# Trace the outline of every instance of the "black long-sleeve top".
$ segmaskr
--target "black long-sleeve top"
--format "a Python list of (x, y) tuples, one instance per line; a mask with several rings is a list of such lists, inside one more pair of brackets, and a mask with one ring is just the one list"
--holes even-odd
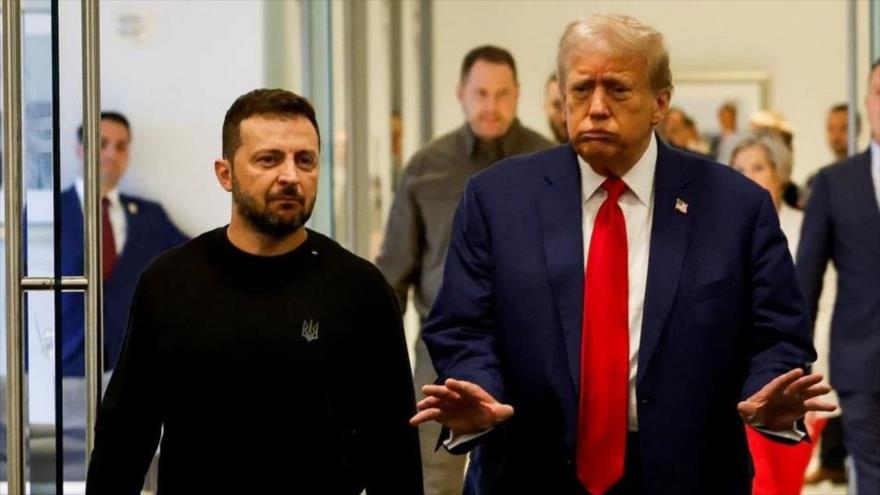
[(161, 256), (143, 272), (135, 293), (124, 348), (98, 415), (95, 446), (88, 472), (87, 494), (138, 494), (160, 438), (159, 495), (210, 493), (360, 494), (421, 494), (422, 488), (417, 431), (407, 423), (414, 410), (413, 388), (401, 321), (394, 294), (377, 269), (320, 234), (309, 230), (306, 243), (282, 256), (258, 257), (238, 250), (229, 241), (221, 227)]

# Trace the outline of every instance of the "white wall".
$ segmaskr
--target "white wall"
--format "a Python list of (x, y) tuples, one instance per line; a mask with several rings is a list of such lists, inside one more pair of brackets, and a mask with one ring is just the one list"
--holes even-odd
[[(223, 0), (219, 1), (102, 1), (100, 6), (101, 20), (101, 100), (103, 109), (121, 111), (129, 117), (133, 128), (132, 159), (120, 189), (161, 201), (177, 224), (191, 236), (229, 222), (229, 196), (216, 183), (212, 162), (220, 155), (222, 122), (225, 112), (234, 99), (242, 93), (263, 85), (265, 79), (263, 2)], [(61, 19), (61, 145), (65, 184), (82, 172), (74, 152), (76, 144), (75, 130), (81, 121), (81, 64), (79, 2), (60, 2)], [(146, 29), (142, 35), (133, 37), (121, 34), (122, 24), (126, 18), (142, 21)]]
[[(846, 100), (846, 17), (847, 3), (839, 0), (689, 1), (559, 1), (437, 0), (434, 5), (434, 126), (437, 135), (461, 124), (462, 116), (454, 91), (461, 60), (469, 49), (484, 43), (493, 43), (510, 49), (517, 60), (521, 83), (519, 115), (526, 125), (550, 135), (541, 109), (544, 83), (554, 67), (557, 42), (565, 25), (576, 17), (594, 13), (613, 13), (633, 15), (656, 28), (666, 36), (674, 72), (700, 70), (764, 70), (770, 74), (769, 104), (789, 118), (796, 130), (794, 179), (800, 182), (815, 169), (831, 160), (824, 136), (825, 113), (830, 104)], [(863, 99), (868, 63), (867, 2), (859, 2), (860, 16), (860, 106)]]

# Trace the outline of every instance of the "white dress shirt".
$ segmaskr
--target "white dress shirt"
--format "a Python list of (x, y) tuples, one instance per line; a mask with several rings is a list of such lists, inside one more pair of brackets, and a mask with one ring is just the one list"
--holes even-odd
[[(628, 253), (628, 271), (629, 291), (628, 302), (629, 312), (629, 383), (628, 430), (633, 432), (638, 431), (636, 392), (637, 367), (645, 298), (653, 214), (654, 179), (657, 157), (657, 148), (656, 137), (652, 136), (648, 148), (634, 166), (621, 177), (627, 188), (618, 201), (624, 216), (626, 226)], [(582, 192), (584, 255), (584, 263), (588, 260), (591, 240), (595, 219), (602, 204), (607, 197), (607, 193), (601, 186), (607, 177), (598, 174), (578, 155), (581, 174)]]
[(793, 258), (796, 258), (797, 248), (799, 244), (801, 227), (803, 222), (804, 213), (800, 210), (793, 208), (782, 202), (778, 211), (780, 226), (788, 242), (789, 250)]
[[(127, 223), (124, 207), (121, 201), (118, 188), (114, 188), (106, 194), (106, 198), (109, 200), (108, 213), (113, 234), (117, 254), (121, 253), (125, 244), (127, 233)], [(74, 185), (82, 208), (84, 203), (84, 186), (82, 178), (76, 180)]]

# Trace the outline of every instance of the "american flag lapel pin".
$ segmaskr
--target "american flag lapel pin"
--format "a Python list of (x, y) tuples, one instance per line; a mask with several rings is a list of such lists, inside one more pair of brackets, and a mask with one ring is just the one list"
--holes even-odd
[(128, 213), (133, 215), (138, 213), (138, 208), (137, 204), (133, 202), (129, 202), (126, 206), (127, 206)]
[(679, 198), (676, 199), (675, 210), (678, 212), (682, 214), (687, 214), (688, 210), (688, 203)]

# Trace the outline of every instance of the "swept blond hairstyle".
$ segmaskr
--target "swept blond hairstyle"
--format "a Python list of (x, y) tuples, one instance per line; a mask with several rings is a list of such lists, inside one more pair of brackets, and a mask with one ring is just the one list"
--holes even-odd
[(582, 48), (589, 43), (604, 42), (614, 51), (644, 57), (652, 89), (656, 94), (665, 91), (672, 91), (673, 87), (668, 53), (664, 41), (663, 35), (653, 28), (630, 16), (618, 15), (595, 14), (572, 21), (566, 28), (559, 42), (557, 61), (560, 84), (564, 86), (570, 57), (572, 53)]

